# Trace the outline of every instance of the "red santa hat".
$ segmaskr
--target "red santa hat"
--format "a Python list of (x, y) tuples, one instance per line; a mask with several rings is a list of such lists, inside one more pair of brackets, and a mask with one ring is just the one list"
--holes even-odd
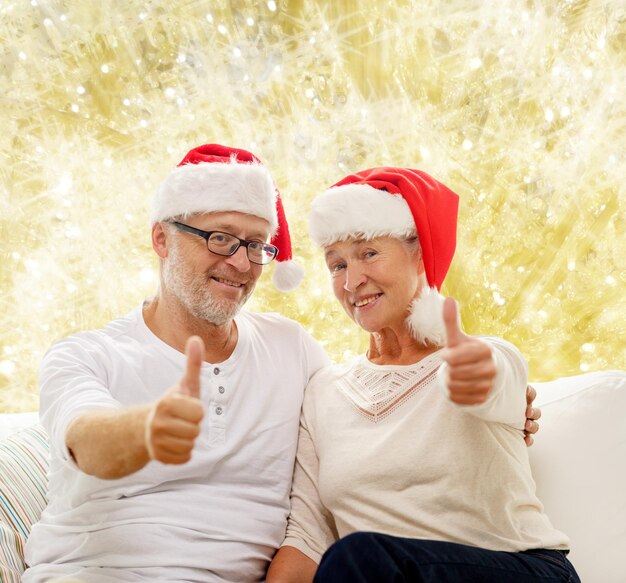
[(421, 249), (428, 287), (423, 288), (420, 297), (413, 301), (407, 323), (415, 337), (421, 342), (441, 345), (445, 344), (445, 329), (442, 316), (443, 297), (439, 293), (455, 252), (459, 197), (446, 186), (422, 171), (405, 168), (377, 167), (345, 177), (314, 200), (309, 220), (309, 232), (312, 239), (318, 246), (327, 246), (335, 242), (356, 236), (371, 239), (382, 236), (390, 236), (402, 239), (417, 235)]
[(154, 196), (151, 215), (152, 224), (175, 217), (185, 217), (196, 213), (227, 212), (235, 211), (260, 217), (269, 222), (272, 234), (270, 243), (279, 249), (273, 280), (276, 287), (282, 291), (287, 291), (297, 287), (303, 276), (303, 270), (292, 258), (292, 249), (288, 225), (279, 193), (268, 170), (255, 155), (245, 150), (214, 144), (206, 144), (190, 150), (176, 168), (161, 184)]

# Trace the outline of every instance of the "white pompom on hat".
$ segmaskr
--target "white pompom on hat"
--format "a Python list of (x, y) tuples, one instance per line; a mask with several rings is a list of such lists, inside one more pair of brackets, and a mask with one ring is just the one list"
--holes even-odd
[(413, 336), (421, 343), (442, 346), (445, 342), (445, 328), (442, 312), (444, 298), (439, 293), (455, 252), (459, 197), (450, 189), (423, 171), (406, 168), (378, 167), (347, 176), (314, 199), (309, 218), (309, 234), (317, 245), (324, 247), (351, 237), (361, 237), (367, 240), (383, 236), (389, 236), (403, 239), (418, 235), (428, 287), (424, 287), (419, 297), (412, 302), (406, 322)]
[(273, 280), (275, 286), (282, 291), (288, 291), (298, 286), (304, 275), (303, 269), (293, 261), (290, 234), (280, 195), (268, 170), (255, 155), (245, 150), (216, 144), (205, 144), (189, 151), (177, 167), (162, 183), (154, 195), (151, 216), (152, 224), (175, 217), (183, 217), (198, 213), (225, 212), (235, 211), (260, 217), (269, 222), (272, 235), (270, 243), (279, 249)]

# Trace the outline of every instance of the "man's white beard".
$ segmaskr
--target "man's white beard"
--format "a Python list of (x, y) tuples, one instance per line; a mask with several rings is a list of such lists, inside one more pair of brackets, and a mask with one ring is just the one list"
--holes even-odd
[[(232, 320), (238, 313), (253, 291), (254, 285), (250, 286), (239, 301), (220, 297), (214, 297), (208, 289), (209, 284), (212, 275), (222, 277), (226, 279), (234, 279), (225, 274), (221, 275), (207, 272), (196, 273), (187, 267), (175, 242), (168, 250), (168, 257), (164, 260), (162, 273), (164, 285), (168, 293), (173, 294), (188, 312), (196, 318), (201, 319), (216, 325), (222, 325)], [(241, 280), (241, 276), (236, 279)]]

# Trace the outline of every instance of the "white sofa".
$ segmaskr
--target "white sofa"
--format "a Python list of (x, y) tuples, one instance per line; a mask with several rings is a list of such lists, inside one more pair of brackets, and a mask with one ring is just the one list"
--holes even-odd
[[(541, 430), (529, 452), (538, 493), (554, 525), (568, 534), (571, 540), (571, 559), (580, 574), (583, 583), (626, 583), (626, 371), (605, 371), (565, 378), (543, 383), (533, 383), (538, 392), (537, 403), (542, 409)], [(23, 547), (32, 523), (37, 519), (45, 502), (47, 447), (45, 432), (37, 424), (37, 413), (21, 414), (0, 414), (0, 580), (4, 583), (19, 583), (23, 568)]]

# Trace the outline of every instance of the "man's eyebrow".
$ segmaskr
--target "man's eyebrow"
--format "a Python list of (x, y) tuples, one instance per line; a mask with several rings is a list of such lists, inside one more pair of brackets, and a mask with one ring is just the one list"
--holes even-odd
[(208, 230), (216, 230), (220, 231), (229, 232), (235, 230), (235, 226), (233, 224), (227, 223), (218, 223), (214, 225)]
[[(237, 229), (234, 224), (226, 223), (217, 223), (215, 226), (207, 230), (213, 231), (217, 231), (224, 232), (228, 234), (233, 234)], [(256, 232), (249, 236), (245, 238), (250, 240), (254, 239), (259, 239), (265, 241), (267, 237), (265, 233)]]

